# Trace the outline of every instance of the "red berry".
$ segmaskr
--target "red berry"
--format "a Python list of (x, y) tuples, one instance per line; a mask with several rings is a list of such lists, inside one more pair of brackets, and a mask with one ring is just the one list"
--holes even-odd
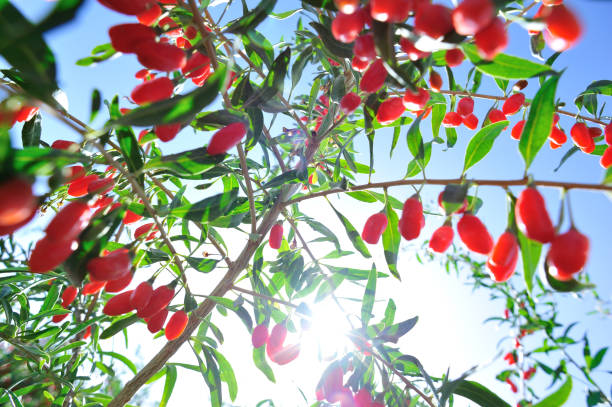
[(496, 17), (489, 25), (474, 35), (474, 39), (480, 55), (485, 59), (492, 59), (506, 48), (508, 43), (508, 38), (505, 26), (502, 20)]
[[(284, 365), (289, 363), (294, 360), (299, 356), (300, 348), (300, 343), (296, 344), (290, 345), (281, 348), (277, 350), (271, 356), (271, 360), (279, 365)], [(341, 406), (342, 407), (345, 405), (341, 404)]]
[(111, 293), (121, 292), (124, 289), (129, 286), (133, 278), (133, 274), (131, 272), (120, 278), (106, 282), (105, 283), (105, 291)]
[(379, 60), (374, 61), (370, 66), (365, 72), (360, 82), (360, 89), (364, 92), (371, 93), (375, 93), (382, 88), (386, 79), (388, 74), (382, 60), (378, 59)]
[(137, 311), (138, 316), (142, 318), (149, 318), (168, 306), (174, 295), (174, 290), (167, 286), (160, 286), (154, 290), (150, 300), (146, 307), (142, 309)]
[(604, 152), (600, 160), (600, 164), (603, 168), (607, 169), (611, 167), (612, 165), (612, 146), (608, 146)]
[(361, 99), (355, 92), (350, 92), (343, 97), (340, 102), (340, 109), (344, 114), (348, 115), (354, 112), (358, 108), (361, 103)]
[(91, 175), (85, 176), (73, 181), (69, 186), (67, 192), (69, 196), (78, 197), (83, 196), (87, 194), (87, 189), (89, 184), (99, 178), (97, 175), (93, 174)]
[(509, 384), (513, 393), (517, 393), (518, 392), (518, 388), (517, 387), (510, 378), (508, 378), (504, 381)]
[(429, 83), (433, 91), (439, 92), (442, 86), (443, 82), (441, 77), (437, 72), (433, 71), (431, 71), (429, 81)]
[(574, 142), (578, 147), (585, 148), (594, 142), (593, 141), (589, 133), (587, 126), (581, 122), (576, 122), (571, 129), (570, 134)]
[(274, 225), (273, 225), (270, 231), (269, 244), (272, 249), (278, 250), (280, 247), (282, 242), (283, 236), (283, 229), (282, 224), (278, 223)]
[(243, 122), (236, 122), (228, 125), (214, 134), (207, 148), (207, 153), (210, 155), (214, 155), (223, 154), (238, 144), (242, 138), (244, 138), (247, 132), (247, 128)]
[(63, 172), (65, 180), (65, 184), (69, 184), (78, 179), (84, 176), (85, 176), (86, 172), (84, 167), (79, 165), (69, 167), (65, 168)]
[(189, 59), (183, 68), (181, 68), (182, 73), (188, 78), (198, 78), (209, 74), (211, 66), (210, 64), (211, 62), (209, 57), (199, 52), (195, 52)]
[(82, 290), (82, 295), (92, 295), (98, 293), (106, 284), (106, 282), (90, 282), (86, 284), (85, 284)]
[(141, 105), (147, 103), (151, 103), (167, 99), (171, 97), (174, 90), (174, 84), (168, 77), (161, 77), (155, 79), (143, 82), (134, 88), (131, 94), (131, 99), (137, 104)]
[(142, 236), (147, 234), (153, 227), (155, 223), (149, 223), (142, 225), (137, 228), (134, 233), (134, 238), (137, 239)]
[(550, 135), (549, 136), (550, 141), (558, 146), (560, 146), (564, 144), (567, 140), (567, 136), (564, 132), (564, 131), (555, 126), (554, 126), (551, 131)]
[(92, 326), (91, 325), (87, 327), (83, 335), (83, 338), (84, 340), (89, 338), (91, 335), (92, 330)]
[(334, 0), (334, 4), (339, 11), (345, 14), (351, 14), (355, 12), (359, 7), (360, 1), (358, 0)]
[(448, 225), (443, 225), (434, 231), (430, 240), (429, 245), (429, 249), (435, 252), (440, 253), (444, 253), (451, 245), (453, 240), (454, 234), (452, 227)]
[(67, 150), (73, 152), (77, 152), (80, 148), (78, 143), (66, 140), (56, 140), (51, 144), (51, 148), (63, 150)]
[(87, 262), (86, 268), (94, 280), (99, 281), (106, 281), (119, 279), (130, 273), (132, 258), (130, 251), (124, 248), (120, 248), (113, 251), (106, 256), (94, 258)]
[(109, 35), (113, 48), (119, 52), (128, 53), (135, 53), (139, 44), (144, 41), (154, 41), (156, 37), (155, 31), (151, 28), (142, 24), (122, 24), (114, 26), (109, 29)]
[(515, 216), (517, 225), (521, 232), (530, 239), (535, 240), (541, 243), (547, 243), (552, 241), (555, 235), (555, 230), (549, 215), (547, 211), (544, 199), (537, 189), (529, 187), (522, 191), (516, 201)]
[(375, 47), (374, 38), (370, 32), (369, 34), (360, 35), (355, 41), (353, 47), (353, 51), (356, 57), (367, 61), (371, 61), (376, 59), (377, 55)]
[(115, 316), (122, 315), (134, 310), (134, 307), (131, 305), (130, 298), (132, 294), (132, 291), (126, 291), (115, 296), (108, 300), (106, 304), (103, 309), (103, 313), (109, 316)]
[(457, 231), (461, 240), (466, 246), (470, 250), (477, 253), (488, 255), (493, 248), (493, 240), (486, 227), (480, 220), (480, 219), (473, 215), (468, 213), (469, 214), (464, 214), (457, 224)]
[(496, 282), (505, 282), (512, 276), (516, 268), (519, 252), (519, 248), (517, 240), (514, 234), (507, 231), (502, 234), (497, 241), (487, 262), (487, 266)]
[(74, 201), (66, 205), (59, 211), (48, 225), (45, 231), (47, 236), (50, 238), (60, 240), (75, 240), (83, 229), (87, 226), (91, 217), (91, 211), (89, 206), (83, 202)]
[(333, 35), (336, 40), (346, 43), (351, 43), (356, 40), (362, 30), (363, 30), (365, 23), (359, 13), (347, 14), (339, 12), (332, 22), (331, 29)]
[(388, 222), (387, 216), (383, 213), (377, 213), (370, 216), (367, 220), (364, 226), (361, 236), (364, 241), (370, 244), (377, 244), (382, 234), (385, 230), (387, 228)]
[(430, 98), (429, 92), (425, 89), (421, 88), (417, 88), (417, 93), (413, 93), (411, 89), (407, 89), (403, 97), (403, 103), (405, 108), (412, 111), (421, 110), (425, 107)]
[(502, 107), (502, 110), (505, 115), (512, 115), (516, 113), (520, 110), (523, 105), (525, 101), (525, 95), (519, 92), (514, 94), (506, 99)]
[(139, 310), (145, 308), (148, 304), (150, 300), (153, 293), (153, 289), (150, 283), (146, 282), (141, 282), (132, 292), (130, 299), (130, 303), (134, 309)]
[(62, 306), (63, 308), (67, 308), (75, 299), (78, 293), (78, 291), (77, 287), (71, 285), (71, 286), (66, 287), (66, 288), (63, 292), (61, 297), (62, 299)]
[(509, 365), (513, 365), (516, 364), (516, 359), (513, 353), (511, 352), (510, 352), (506, 354), (503, 359), (508, 362)]
[(77, 242), (72, 240), (58, 240), (47, 236), (37, 242), (30, 256), (28, 264), (30, 271), (34, 273), (45, 273), (51, 271), (64, 262), (78, 246)]
[(444, 6), (437, 4), (421, 3), (416, 12), (414, 23), (414, 27), (416, 32), (421, 34), (425, 34), (432, 38), (436, 39), (442, 37), (452, 30), (453, 26), (451, 16), (451, 10)]
[(143, 216), (135, 213), (132, 211), (128, 209), (125, 214), (123, 221), (124, 224), (128, 225), (136, 222), (143, 218)]
[(129, 15), (137, 15), (142, 13), (146, 11), (155, 4), (155, 0), (98, 0), (101, 4), (117, 12)]
[(0, 184), (0, 227), (9, 227), (20, 223), (29, 218), (32, 213), (37, 208), (37, 200), (32, 191), (31, 183), (22, 178), (14, 177)]
[(570, 230), (555, 237), (551, 244), (547, 259), (550, 269), (551, 274), (558, 279), (563, 281), (571, 279), (572, 275), (582, 270), (587, 262), (589, 253), (589, 239), (573, 227)]
[(473, 113), (474, 104), (474, 100), (470, 97), (465, 97), (461, 99), (460, 99), (457, 105), (456, 111), (459, 114), (463, 117), (467, 116)]
[(157, 4), (153, 4), (149, 9), (137, 15), (137, 18), (140, 23), (144, 25), (149, 26), (153, 25), (161, 15), (162, 11), (161, 7)]
[(363, 72), (367, 69), (369, 65), (369, 61), (362, 60), (354, 56), (351, 62), (351, 66), (355, 71), (359, 72)]
[(174, 45), (156, 42), (154, 41), (139, 42), (136, 52), (138, 60), (142, 65), (150, 69), (168, 72), (180, 69), (186, 64), (186, 59), (185, 52)]
[(409, 14), (412, 10), (412, 0), (370, 0), (370, 14), (373, 19), (384, 22), (397, 23), (401, 23), (408, 19)]
[(354, 398), (355, 406), (356, 407), (371, 407), (372, 405), (372, 397), (370, 393), (366, 388), (362, 388), (356, 393)]
[(325, 376), (322, 381), (322, 394), (326, 400), (333, 403), (336, 399), (338, 394), (342, 391), (343, 385), (343, 370), (338, 366), (327, 372)]
[(286, 338), (287, 333), (287, 329), (283, 322), (279, 324), (277, 324), (273, 327), (267, 340), (267, 346), (268, 350), (272, 353), (276, 353), (276, 351), (280, 350)]
[(401, 37), (400, 40), (400, 46), (403, 51), (407, 54), (410, 60), (415, 61), (427, 57), (431, 53), (422, 51), (415, 47), (413, 43), (407, 38)]
[(454, 48), (445, 52), (445, 58), (446, 64), (450, 67), (454, 67), (458, 66), (462, 63), (465, 58), (465, 56), (461, 50), (462, 49), (456, 48)]
[(562, 4), (561, 5), (550, 7), (545, 18), (547, 27), (544, 33), (544, 37), (549, 47), (558, 52), (566, 50), (575, 44), (581, 36), (582, 32), (581, 25), (574, 13)]
[(612, 145), (612, 123), (610, 123), (605, 127), (604, 132), (605, 136), (605, 140), (608, 145)]
[(151, 333), (155, 333), (161, 330), (165, 323), (168, 313), (168, 311), (165, 307), (147, 320), (147, 328)]
[(103, 178), (95, 180), (88, 184), (87, 188), (88, 194), (98, 194), (102, 195), (112, 191), (115, 185), (114, 179), (109, 177), (110, 178)]
[(470, 114), (470, 115), (464, 117), (462, 121), (465, 126), (472, 130), (474, 130), (477, 128), (479, 120), (478, 119), (474, 114)]
[(474, 35), (489, 25), (495, 16), (495, 9), (491, 0), (464, 0), (452, 11), (452, 21), (456, 32), (461, 35)]
[(462, 117), (456, 112), (452, 112), (452, 111), (446, 113), (442, 121), (442, 125), (445, 127), (455, 127), (459, 126), (462, 122)]
[(386, 100), (379, 105), (376, 116), (378, 121), (381, 125), (386, 125), (391, 123), (398, 119), (404, 113), (405, 109), (403, 102), (401, 97), (393, 97)]
[(601, 128), (597, 127), (588, 127), (588, 129), (590, 136), (594, 139), (602, 135), (603, 132)]
[(26, 122), (32, 119), (36, 114), (39, 110), (39, 108), (31, 106), (22, 106), (20, 110), (17, 113), (15, 119), (18, 122)]
[(489, 116), (488, 116), (491, 123), (494, 123), (507, 120), (507, 118), (504, 113), (500, 110), (496, 109), (494, 109), (489, 112)]
[(154, 131), (158, 138), (163, 142), (168, 142), (174, 139), (181, 129), (181, 123), (175, 123), (173, 124), (169, 124), (157, 125), (154, 127)]
[(52, 321), (55, 323), (58, 323), (65, 319), (69, 314), (67, 313), (65, 314), (61, 314), (55, 315), (52, 317)]
[(591, 141), (586, 146), (580, 147), (581, 151), (587, 154), (590, 154), (594, 152), (595, 148), (595, 144), (593, 140), (591, 138)]
[(420, 232), (424, 225), (423, 207), (420, 201), (416, 197), (411, 197), (404, 202), (401, 218), (398, 223), (400, 234), (407, 240), (411, 240), (415, 239), (419, 236)]
[(268, 339), (268, 329), (266, 325), (262, 324), (260, 324), (253, 329), (252, 337), (252, 341), (253, 347), (258, 348), (265, 345)]
[(522, 120), (518, 122), (517, 122), (511, 131), (511, 137), (516, 140), (520, 140), (523, 130), (524, 127), (526, 123), (526, 120)]

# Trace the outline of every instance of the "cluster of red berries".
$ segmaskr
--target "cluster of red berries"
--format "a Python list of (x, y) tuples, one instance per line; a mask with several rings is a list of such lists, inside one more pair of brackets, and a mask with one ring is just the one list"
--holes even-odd
[(283, 365), (290, 363), (298, 357), (300, 352), (300, 345), (299, 343), (288, 345), (284, 344), (287, 334), (287, 329), (284, 323), (275, 324), (269, 334), (267, 325), (261, 324), (254, 328), (252, 334), (252, 347), (259, 348), (266, 345), (266, 352), (270, 360), (276, 364)]
[[(407, 240), (413, 240), (417, 238), (425, 224), (425, 219), (422, 204), (415, 195), (404, 202), (401, 216), (398, 222), (398, 229), (403, 238)], [(367, 219), (361, 234), (363, 240), (370, 244), (377, 244), (381, 236), (388, 226), (388, 219), (385, 213), (381, 212), (372, 215)]]
[(326, 373), (326, 375), (316, 390), (316, 397), (319, 402), (325, 400), (330, 403), (338, 403), (342, 407), (384, 407), (383, 403), (373, 400), (371, 392), (365, 388), (358, 390), (354, 395), (350, 388), (344, 386), (344, 371), (340, 366), (336, 366)]

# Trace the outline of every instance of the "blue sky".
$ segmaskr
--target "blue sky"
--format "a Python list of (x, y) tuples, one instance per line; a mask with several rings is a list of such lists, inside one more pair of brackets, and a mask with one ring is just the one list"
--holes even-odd
[[(381, 297), (393, 297), (398, 303), (398, 318), (419, 315), (421, 320), (414, 331), (401, 342), (402, 349), (419, 357), (432, 375), (441, 375), (449, 365), (455, 376), (476, 363), (492, 359), (496, 354), (496, 344), (509, 333), (495, 328), (493, 324), (481, 325), (482, 321), (493, 314), (502, 315), (504, 304), (490, 302), (483, 291), (472, 294), (466, 276), (447, 275), (437, 263), (419, 265), (412, 256), (413, 245), (403, 243), (399, 266), (404, 277), (401, 284), (390, 280), (381, 282), (379, 292)], [(97, 87), (108, 100), (115, 94), (127, 95), (138, 82), (132, 75), (141, 68), (133, 55), (124, 55), (91, 68), (78, 67), (73, 62), (88, 55), (94, 46), (108, 42), (107, 30), (110, 26), (125, 22), (134, 22), (133, 18), (111, 12), (92, 0), (86, 3), (75, 21), (48, 34), (47, 38), (58, 59), (60, 85), (68, 96), (72, 113), (83, 119), (89, 117), (90, 92)], [(553, 65), (559, 70), (566, 68), (559, 85), (558, 96), (567, 103), (566, 110), (575, 111), (572, 99), (593, 80), (610, 79), (612, 59), (610, 50), (612, 3), (604, 1), (566, 1), (576, 10), (584, 24), (585, 34), (578, 46), (563, 54)], [(241, 366), (238, 378), (242, 382), (237, 405), (252, 406), (262, 399), (275, 396), (280, 405), (292, 406), (291, 401), (300, 397), (294, 386), (294, 377), (305, 376), (297, 381), (311, 401), (319, 371), (304, 354), (293, 366), (278, 369), (280, 384), (273, 388), (251, 365), (247, 332), (235, 321), (230, 321), (230, 333), (224, 348), (235, 368)], [(609, 261), (610, 245), (609, 232), (612, 228), (611, 203), (604, 194), (586, 191), (572, 191), (571, 195), (576, 225), (591, 238), (591, 256), (587, 269), (603, 300), (610, 300), (612, 289)], [(597, 158), (576, 154), (556, 174), (554, 170), (570, 143), (553, 152), (545, 145), (531, 168), (535, 178), (599, 183), (604, 175)], [(499, 137), (490, 155), (468, 172), (469, 178), (522, 178), (523, 164), (516, 144), (507, 131)], [(585, 315), (596, 305), (590, 296), (578, 299), (571, 295), (557, 295), (562, 305), (562, 321), (582, 321), (581, 331), (588, 330), (592, 349), (610, 345), (611, 319)], [(375, 164), (377, 181), (401, 178), (410, 155), (405, 145), (403, 130), (397, 150), (391, 160), (388, 155), (391, 139), (391, 131), (379, 131), (376, 136)], [(440, 146), (435, 146), (427, 173), (429, 178), (451, 178), (460, 175), (466, 144), (473, 133), (461, 128), (456, 148), (445, 153)], [(505, 193), (499, 188), (482, 188), (479, 192), (485, 203), (479, 214), (495, 237), (503, 232), (506, 220)], [(169, 406), (178, 406), (190, 400), (209, 396), (200, 376), (180, 371), (189, 379), (179, 382), (176, 392), (187, 396), (173, 398)], [(368, 215), (380, 210), (379, 206), (362, 204), (349, 198), (335, 200), (359, 230)], [(196, 134), (186, 129), (176, 140), (163, 146), (166, 152), (181, 151), (208, 143), (210, 134)], [(43, 139), (48, 142), (58, 139), (78, 140), (78, 136), (49, 116), (43, 121)], [(261, 31), (272, 38), (291, 37), (297, 18), (281, 21), (270, 19), (261, 25)], [(527, 33), (521, 27), (511, 27), (508, 53), (530, 58)], [(504, 365), (498, 363), (478, 373), (475, 378), (497, 390), (509, 402), (513, 400), (507, 386), (495, 383), (494, 376)], [(40, 0), (20, 0), (13, 2), (35, 20), (53, 4)], [(543, 189), (551, 215), (555, 220), (559, 207), (558, 190)], [(321, 212), (321, 202), (310, 202), (301, 208), (312, 216), (321, 213), (325, 220), (338, 227), (326, 212)], [(432, 208), (441, 187), (426, 187), (423, 201)], [(299, 8), (299, 1), (278, 1), (275, 13)], [(364, 137), (357, 142), (360, 162), (368, 163), (367, 144)], [(502, 94), (493, 82), (485, 79), (479, 93)], [(412, 194), (412, 189), (405, 187), (391, 190), (394, 196), (402, 200)], [(152, 345), (142, 344), (141, 354), (146, 357), (162, 345), (159, 340)], [(442, 220), (431, 217), (422, 236), (429, 236)], [(476, 101), (476, 113), (481, 119), (490, 106), (488, 101)], [(469, 66), (465, 63), (454, 71), (458, 82), (463, 83)], [(584, 405), (580, 385), (576, 385), (572, 406)], [(372, 252), (380, 269), (385, 270), (380, 246)], [(524, 93), (531, 98), (537, 90), (537, 80), (531, 80)], [(562, 116), (561, 125), (569, 133), (573, 120)], [(151, 389), (151, 399), (158, 399), (161, 390), (159, 384)], [(431, 137), (426, 123), (423, 133), (426, 141)], [(179, 358), (194, 362), (187, 351)], [(266, 259), (273, 260), (274, 253), (266, 250)], [(374, 311), (382, 312), (385, 305), (381, 302)], [(130, 107), (128, 100), (122, 99), (121, 107)], [(610, 384), (609, 377), (600, 376), (604, 383)], [(215, 16), (220, 6), (211, 10)], [(610, 370), (612, 362), (603, 363)], [(103, 112), (98, 122), (105, 120)], [(504, 348), (512, 347), (508, 340)], [(512, 123), (521, 119), (513, 116)]]

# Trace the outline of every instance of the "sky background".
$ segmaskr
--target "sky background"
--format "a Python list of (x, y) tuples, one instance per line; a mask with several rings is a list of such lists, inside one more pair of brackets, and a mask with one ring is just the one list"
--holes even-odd
[[(431, 216), (417, 243), (402, 242), (398, 267), (402, 276), (402, 283), (391, 279), (379, 280), (375, 313), (380, 319), (388, 298), (394, 298), (398, 308), (396, 321), (419, 315), (419, 324), (399, 342), (402, 350), (419, 358), (431, 375), (440, 376), (450, 367), (452, 378), (477, 364), (493, 360), (499, 352), (498, 343), (507, 351), (513, 347), (512, 333), (491, 323), (482, 324), (487, 317), (503, 315), (504, 303), (490, 301), (485, 291), (472, 292), (467, 274), (448, 275), (437, 261), (423, 265), (415, 261), (414, 252), (444, 219)], [(285, 367), (275, 367), (277, 385), (270, 383), (252, 364), (250, 338), (244, 327), (235, 316), (223, 318), (216, 312), (213, 322), (224, 327), (225, 341), (222, 350), (234, 367), (239, 385), (237, 406), (254, 406), (262, 399), (273, 398), (277, 406), (309, 405), (314, 399), (314, 387), (325, 365), (316, 362), (319, 345), (326, 353), (345, 343), (341, 334), (343, 318), (330, 311), (334, 306), (324, 302), (318, 309), (317, 327), (302, 337), (303, 351), (297, 361)], [(84, 120), (89, 117), (91, 91), (97, 87), (109, 101), (115, 94), (128, 95), (139, 82), (133, 75), (140, 67), (133, 55), (124, 55), (93, 67), (84, 68), (75, 65), (74, 61), (89, 55), (92, 48), (108, 42), (107, 28), (119, 23), (134, 22), (134, 18), (114, 13), (93, 0), (89, 0), (74, 21), (47, 34), (46, 38), (57, 57), (60, 86), (67, 96), (71, 113)], [(556, 70), (565, 69), (556, 95), (567, 103), (566, 110), (574, 111), (573, 98), (593, 80), (610, 79), (612, 59), (610, 48), (612, 3), (605, 1), (565, 1), (577, 12), (584, 24), (585, 31), (582, 41), (555, 61)], [(604, 194), (586, 191), (571, 191), (576, 226), (591, 238), (591, 254), (587, 269), (603, 300), (610, 300), (612, 292), (609, 256), (612, 243), (609, 238), (612, 222), (610, 201)], [(531, 169), (536, 179), (599, 183), (604, 176), (597, 158), (576, 154), (555, 174), (553, 170), (570, 147), (568, 143), (558, 150), (543, 147)], [(588, 316), (597, 304), (590, 295), (580, 298), (570, 294), (559, 295), (562, 322), (581, 321), (574, 332), (576, 339), (588, 330), (592, 350), (611, 344), (612, 321), (598, 315)], [(490, 154), (468, 172), (468, 178), (522, 178), (523, 164), (515, 140), (511, 139), (509, 129), (498, 138)], [(405, 145), (406, 127), (391, 160), (389, 154), (392, 133), (389, 129), (376, 131), (374, 182), (401, 178), (411, 157)], [(466, 145), (474, 133), (461, 126), (457, 145), (449, 152), (435, 143), (427, 173), (428, 178), (454, 178), (460, 174)], [(485, 202), (479, 214), (495, 238), (504, 231), (506, 224), (506, 204), (504, 190), (497, 188), (480, 188), (479, 195)], [(208, 389), (198, 373), (182, 370), (169, 406), (208, 405)], [(154, 340), (142, 325), (130, 329), (128, 351), (148, 360), (164, 344), (165, 338)], [(331, 199), (360, 231), (368, 215), (380, 210), (383, 205), (361, 203), (344, 195)], [(345, 249), (352, 249), (336, 219), (323, 201), (311, 200), (300, 206), (301, 211), (316, 217), (338, 233)], [(517, 403), (508, 386), (495, 380), (495, 375), (505, 367), (498, 361), (471, 377), (493, 389), (512, 406)], [(195, 133), (187, 128), (173, 141), (162, 146), (167, 154), (205, 145), (212, 133)], [(281, 35), (290, 40), (297, 22), (296, 16), (283, 21), (268, 19), (258, 28), (274, 43)], [(79, 136), (46, 114), (43, 121), (43, 139), (50, 143), (58, 138), (79, 141)], [(529, 58), (528, 36), (523, 28), (511, 26), (508, 53)], [(42, 0), (18, 0), (12, 2), (34, 21), (46, 14), (52, 4)], [(546, 198), (551, 217), (556, 220), (559, 207), (559, 190), (541, 189)], [(205, 276), (191, 275), (203, 292), (214, 285), (222, 272)], [(148, 388), (147, 405), (157, 405), (164, 384), (161, 380)], [(442, 187), (426, 187), (422, 196), (426, 207), (436, 208), (434, 201)], [(370, 247), (379, 271), (387, 271), (381, 246)], [(363, 135), (356, 144), (359, 162), (368, 163), (367, 143)], [(571, 406), (585, 406), (581, 383), (575, 382)], [(283, 0), (273, 10), (278, 13), (298, 8), (300, 2)], [(479, 93), (501, 94), (492, 80), (484, 79)], [(173, 361), (196, 363), (189, 347), (178, 353)], [(481, 120), (491, 105), (488, 101), (476, 100), (475, 113)], [(404, 200), (414, 192), (409, 186), (390, 190), (397, 199)], [(470, 65), (465, 63), (454, 71), (457, 83), (464, 83)], [(35, 238), (48, 219), (36, 222), (23, 238)], [(124, 346), (119, 335), (102, 345), (122, 352)], [(524, 92), (531, 99), (537, 90), (538, 80), (532, 80)], [(610, 375), (595, 374), (606, 390), (610, 388)], [(340, 294), (361, 297), (363, 288), (355, 287)], [(422, 130), (425, 141), (432, 139), (428, 119)], [(234, 256), (243, 236), (234, 234), (227, 242), (235, 242)], [(562, 116), (561, 125), (569, 133), (573, 120)], [(369, 268), (370, 262), (355, 260), (355, 268)], [(265, 248), (265, 260), (274, 260), (274, 251)], [(542, 390), (548, 385), (540, 373), (536, 377)], [(211, 8), (214, 17), (223, 9), (222, 5)], [(15, 144), (19, 145), (19, 128), (14, 128)], [(332, 249), (320, 245), (315, 247), (325, 254)], [(134, 107), (123, 97), (120, 107)], [(607, 358), (602, 366), (610, 371), (612, 364)], [(149, 275), (143, 275), (132, 282), (134, 286)], [(96, 125), (107, 119), (103, 110)], [(229, 17), (241, 9), (238, 1)], [(298, 387), (305, 393), (308, 403), (301, 398)], [(468, 402), (457, 402), (456, 406), (468, 406)], [(511, 118), (511, 125), (521, 118), (517, 116)], [(219, 108), (218, 100), (209, 110)], [(252, 7), (258, 1), (247, 1)]]

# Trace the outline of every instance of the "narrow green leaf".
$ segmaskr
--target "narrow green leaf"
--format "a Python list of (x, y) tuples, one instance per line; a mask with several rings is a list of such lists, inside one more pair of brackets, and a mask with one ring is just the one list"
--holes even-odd
[(462, 380), (457, 383), (452, 392), (468, 399), (483, 407), (510, 407), (510, 405), (504, 401), (492, 391), (480, 384), (476, 382), (466, 380)]
[(238, 390), (238, 386), (234, 372), (233, 368), (229, 362), (220, 352), (215, 349), (211, 348), (216, 359), (218, 363), (220, 372), (221, 380), (227, 384), (231, 400), (234, 401), (237, 395)]
[[(119, 141), (119, 145), (121, 149), (121, 152), (127, 164), (130, 173), (137, 173), (144, 165), (144, 160), (143, 155), (135, 135), (130, 127), (116, 127), (116, 135)], [(141, 186), (144, 186), (144, 174), (139, 174), (138, 179)]]
[(330, 54), (336, 56), (340, 58), (353, 58), (353, 53), (352, 46), (341, 42), (336, 40), (333, 36), (329, 28), (324, 25), (317, 22), (311, 22), (310, 24), (316, 31), (323, 44)]
[(41, 117), (40, 113), (36, 113), (32, 119), (28, 121), (23, 125), (22, 132), (22, 142), (24, 147), (36, 147), (40, 144), (41, 132)]
[(553, 123), (553, 117), (555, 110), (555, 94), (559, 76), (553, 76), (544, 83), (537, 93), (530, 108), (527, 121), (525, 124), (521, 138), (519, 142), (519, 150), (525, 162), (527, 171), (541, 148), (546, 142), (550, 133)]
[(231, 209), (232, 205), (237, 198), (238, 193), (238, 189), (236, 188), (229, 191), (206, 198), (193, 204), (184, 205), (171, 210), (170, 214), (177, 217), (190, 220), (201, 223), (206, 223), (226, 214)]
[(480, 129), (472, 138), (467, 147), (464, 162), (464, 167), (462, 173), (463, 175), (470, 168), (484, 158), (492, 148), (495, 140), (501, 133), (506, 126), (508, 126), (509, 121), (502, 121), (500, 122), (490, 124)]
[(176, 366), (172, 365), (166, 365), (166, 378), (163, 391), (162, 397), (159, 404), (159, 407), (166, 407), (171, 396), (177, 379), (177, 371)]
[(272, 11), (276, 3), (276, 0), (262, 0), (259, 5), (248, 13), (246, 13), (240, 18), (229, 25), (225, 32), (236, 34), (245, 34), (249, 31), (254, 29), (258, 25), (265, 20), (265, 19)]
[(129, 316), (116, 321), (103, 331), (100, 335), (100, 339), (106, 339), (110, 338), (119, 332), (131, 325), (141, 320), (135, 313)]
[(116, 359), (120, 361), (128, 367), (135, 375), (138, 373), (138, 369), (134, 363), (128, 358), (125, 356), (115, 352), (100, 352), (101, 356), (102, 355), (110, 356), (111, 358)]
[(282, 94), (284, 87), (284, 83), (291, 57), (291, 50), (288, 46), (274, 61), (268, 74), (264, 80), (263, 85), (252, 94), (244, 103), (244, 107), (262, 107), (278, 94)]
[(365, 257), (370, 259), (371, 255), (360, 235), (354, 227), (346, 217), (338, 211), (334, 207), (330, 202), (330, 205), (340, 220), (343, 225), (348, 236), (355, 249), (361, 253)]
[(372, 315), (373, 306), (375, 301), (377, 274), (375, 264), (373, 263), (368, 279), (362, 301), (361, 314), (362, 326), (367, 327)]
[(271, 382), (275, 383), (275, 377), (273, 372), (271, 368), (267, 362), (266, 357), (265, 347), (253, 348), (253, 360), (257, 368), (264, 373), (264, 374)]
[(465, 54), (475, 66), (477, 70), (482, 72), (495, 78), (504, 79), (525, 79), (546, 73), (553, 73), (553, 68), (547, 65), (540, 64), (521, 58), (504, 54), (498, 54), (493, 60), (489, 61), (482, 59), (479, 55), (475, 45), (468, 43), (463, 43), (463, 49)]
[(387, 204), (385, 208), (385, 212), (387, 217), (388, 223), (387, 227), (382, 235), (383, 246), (385, 259), (392, 275), (399, 280), (401, 280), (397, 267), (397, 261), (401, 237), (399, 233), (398, 224), (399, 220), (397, 214), (391, 205)]
[(568, 375), (566, 380), (564, 384), (556, 391), (550, 395), (533, 406), (534, 407), (559, 407), (565, 404), (565, 403), (569, 398), (572, 388), (572, 381), (571, 376)]
[(528, 292), (531, 294), (533, 289), (533, 280), (538, 266), (542, 248), (542, 244), (536, 241), (527, 238), (524, 234), (519, 231), (518, 234), (518, 238), (521, 251), (524, 278)]

